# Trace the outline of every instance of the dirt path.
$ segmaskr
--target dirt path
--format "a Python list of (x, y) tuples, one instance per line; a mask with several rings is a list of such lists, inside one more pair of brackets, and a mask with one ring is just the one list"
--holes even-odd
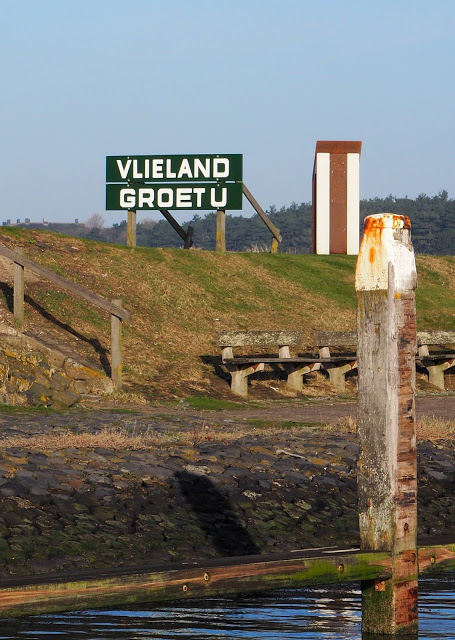
[[(154, 407), (137, 405), (128, 407), (142, 414), (153, 416), (166, 416), (188, 420), (206, 420), (215, 424), (241, 423), (247, 420), (259, 420), (285, 422), (289, 421), (300, 422), (334, 422), (342, 418), (351, 417), (356, 418), (357, 404), (356, 400), (348, 401), (318, 399), (313, 402), (303, 403), (289, 401), (288, 403), (270, 404), (265, 403), (260, 406), (253, 407), (245, 406), (239, 409), (207, 410), (200, 410), (189, 407), (182, 402), (182, 406)], [(440, 396), (422, 396), (416, 398), (416, 417), (427, 416), (445, 420), (455, 419), (455, 395), (442, 395)]]
[[(209, 415), (211, 420), (218, 423), (230, 420), (237, 422), (255, 419), (269, 421), (322, 422), (334, 422), (341, 418), (350, 417), (355, 418), (357, 413), (357, 402), (339, 402), (328, 401), (309, 404), (282, 405), (268, 408), (247, 408), (235, 411), (227, 410), (212, 412), (199, 412)], [(455, 396), (435, 397), (422, 397), (416, 398), (416, 411), (417, 417), (424, 415), (446, 420), (455, 419)]]

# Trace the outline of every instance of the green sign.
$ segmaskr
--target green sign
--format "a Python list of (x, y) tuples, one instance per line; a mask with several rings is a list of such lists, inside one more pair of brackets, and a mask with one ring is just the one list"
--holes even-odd
[(232, 181), (243, 181), (243, 158), (242, 154), (214, 154), (210, 155), (180, 155), (158, 156), (107, 156), (106, 161), (106, 183), (133, 182), (188, 182), (199, 181), (203, 182)]
[(213, 209), (242, 210), (242, 183), (203, 183), (191, 184), (161, 183), (149, 184), (132, 182), (121, 184), (106, 184), (106, 210), (127, 210), (192, 209), (208, 210)]

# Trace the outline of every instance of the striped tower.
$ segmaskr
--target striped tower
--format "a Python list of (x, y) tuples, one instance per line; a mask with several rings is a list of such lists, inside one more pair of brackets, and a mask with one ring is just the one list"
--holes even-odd
[(359, 171), (360, 155), (362, 143), (358, 141), (317, 141), (314, 162), (312, 192), (313, 196), (312, 207), (312, 235), (313, 253), (322, 254), (358, 254), (359, 250)]

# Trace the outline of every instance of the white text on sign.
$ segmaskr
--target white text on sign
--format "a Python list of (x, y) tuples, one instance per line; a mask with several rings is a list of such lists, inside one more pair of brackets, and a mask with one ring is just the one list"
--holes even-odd
[(208, 179), (226, 179), (229, 175), (229, 158), (207, 158), (203, 160), (197, 158), (191, 159), (183, 158), (177, 162), (169, 158), (165, 159), (161, 158), (126, 159), (128, 160), (117, 159), (117, 165), (120, 176), (122, 180), (150, 180), (171, 179), (184, 180), (201, 178)]
[[(179, 187), (175, 189), (165, 188), (156, 188), (144, 187), (137, 189), (127, 188), (120, 189), (120, 204), (121, 208), (137, 209), (150, 208), (180, 208), (184, 209), (197, 208), (202, 208), (202, 199), (206, 192), (206, 187)], [(211, 187), (209, 192), (210, 202), (210, 207), (215, 208), (222, 208), (227, 206), (227, 187), (221, 188), (221, 194), (216, 192), (215, 188)]]

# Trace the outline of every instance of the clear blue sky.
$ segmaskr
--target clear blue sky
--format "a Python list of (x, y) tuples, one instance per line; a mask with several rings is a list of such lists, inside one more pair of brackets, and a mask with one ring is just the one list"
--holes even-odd
[[(444, 188), (455, 198), (455, 2), (451, 0), (384, 0), (375, 3), (362, 0), (127, 0), (0, 0), (1, 136), (0, 221), (28, 217), (38, 221), (46, 216), (51, 221), (82, 221), (99, 212), (109, 225), (126, 217), (120, 212), (105, 212), (105, 155), (129, 154), (244, 153), (244, 181), (264, 208), (310, 201), (314, 150), (317, 139), (362, 140), (361, 197), (434, 195)], [(252, 215), (252, 209), (245, 201), (243, 215)], [(160, 214), (138, 214), (138, 218), (158, 218)], [(181, 221), (192, 215), (178, 214)]]

